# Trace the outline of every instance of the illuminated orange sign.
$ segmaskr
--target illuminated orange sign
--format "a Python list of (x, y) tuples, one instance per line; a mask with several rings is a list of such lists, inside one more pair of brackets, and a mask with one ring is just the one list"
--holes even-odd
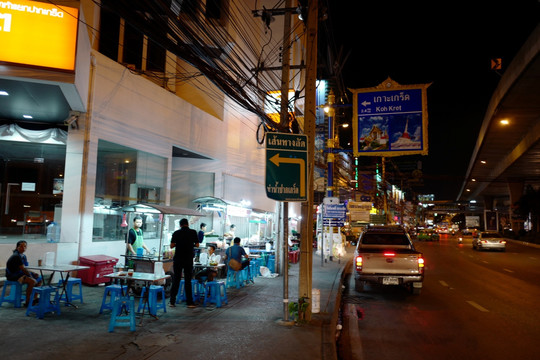
[(6, 1), (0, 0), (0, 61), (67, 70), (74, 70), (78, 19), (78, 8), (58, 6), (47, 3), (23, 0), (16, 0)]

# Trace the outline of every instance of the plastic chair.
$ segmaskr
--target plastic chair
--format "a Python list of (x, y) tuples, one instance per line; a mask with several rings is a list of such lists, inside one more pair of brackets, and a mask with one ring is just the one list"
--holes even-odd
[(223, 302), (228, 305), (228, 301), (226, 291), (226, 284), (222, 281), (210, 281), (206, 283), (205, 288), (203, 305), (205, 308), (207, 303), (215, 303), (217, 308), (221, 307)]
[[(200, 300), (201, 292), (201, 288), (202, 284), (200, 284), (198, 280), (194, 279), (191, 280), (192, 292), (192, 298), (193, 302), (197, 302)], [(185, 286), (184, 288), (185, 281), (183, 278), (180, 282), (179, 289), (179, 293), (178, 293), (176, 302), (177, 304), (181, 302), (182, 301), (186, 301)]]
[[(35, 313), (37, 318), (43, 319), (46, 312), (54, 312), (57, 314), (61, 313), (60, 309), (59, 300), (59, 292), (57, 287), (51, 286), (42, 286), (40, 287), (34, 287), (31, 294), (30, 299), (34, 299), (37, 294), (38, 298), (38, 303), (34, 305), (29, 304), (26, 312), (26, 316), (29, 316), (30, 313)], [(51, 300), (51, 297), (54, 293), (54, 299)]]
[[(116, 284), (112, 284), (114, 285), (109, 285), (104, 288), (104, 292), (101, 307), (99, 313), (102, 314), (104, 310), (113, 310), (114, 304), (116, 299), (122, 297), (122, 289), (126, 289), (125, 284), (124, 286)], [(107, 302), (108, 296), (110, 296), (109, 300)]]
[[(70, 277), (68, 280), (65, 293), (61, 294), (60, 301), (62, 301), (66, 302), (66, 307), (68, 304), (68, 300), (69, 298), (69, 302), (73, 302), (74, 300), (78, 300), (82, 303), (83, 303), (82, 280), (79, 278), (74, 278)], [(79, 289), (79, 293), (77, 294), (73, 294), (73, 289), (74, 285), (77, 285)], [(62, 286), (63, 282), (62, 280), (59, 280), (58, 285)]]
[[(166, 310), (165, 291), (163, 286), (151, 285), (148, 296), (148, 303), (149, 311), (151, 315), (156, 316), (158, 308), (161, 308), (166, 314)], [(141, 294), (141, 298), (139, 304), (137, 312), (143, 311), (145, 306), (144, 299), (146, 291), (146, 287), (143, 287)], [(161, 303), (158, 303), (158, 295), (161, 295)]]
[[(22, 285), (18, 281), (14, 281), (6, 280), (4, 283), (0, 300), (0, 307), (4, 302), (13, 303), (15, 308), (21, 308), (21, 301), (25, 299), (25, 295), (23, 295), (22, 289)], [(6, 290), (9, 285), (9, 295), (6, 296)]]
[[(114, 332), (114, 328), (118, 326), (125, 327), (129, 326), (131, 331), (136, 331), (135, 316), (135, 312), (134, 297), (122, 297), (122, 296), (114, 300), (108, 331), (110, 332)], [(126, 314), (122, 314), (122, 309), (126, 309)]]

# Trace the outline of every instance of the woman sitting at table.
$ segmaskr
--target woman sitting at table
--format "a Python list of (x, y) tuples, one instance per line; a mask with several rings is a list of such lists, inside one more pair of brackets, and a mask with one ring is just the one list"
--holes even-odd
[[(26, 300), (25, 307), (28, 307), (33, 287), (41, 285), (41, 278), (37, 273), (31, 272), (25, 268), (29, 265), (25, 253), (27, 246), (27, 242), (23, 240), (17, 242), (16, 247), (11, 256), (8, 260), (6, 266), (6, 276), (7, 280), (19, 282), (21, 284), (27, 284), (26, 295)], [(37, 301), (37, 293), (34, 300)]]

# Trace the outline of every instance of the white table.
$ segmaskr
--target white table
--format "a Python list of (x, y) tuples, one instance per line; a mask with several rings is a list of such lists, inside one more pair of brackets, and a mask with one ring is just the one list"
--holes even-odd
[(148, 299), (150, 290), (152, 283), (167, 279), (172, 276), (166, 274), (162, 275), (157, 275), (153, 273), (135, 272), (130, 276), (127, 271), (122, 271), (113, 273), (104, 275), (104, 276), (112, 279), (121, 280), (121, 285), (126, 284), (128, 289), (124, 294), (124, 288), (122, 285), (122, 296), (127, 296), (129, 289), (133, 287), (134, 282), (138, 281), (143, 282), (146, 289), (143, 299), (143, 310), (141, 314), (141, 319), (140, 324), (142, 324), (142, 320), (144, 316), (145, 310), (148, 307), (148, 313), (155, 318), (158, 319), (157, 315), (152, 315), (150, 311)]
[[(77, 265), (42, 265), (40, 266), (27, 266), (26, 269), (33, 270), (39, 270), (44, 283), (45, 282), (45, 278), (43, 274), (43, 271), (51, 272), (51, 275), (49, 279), (47, 284), (50, 285), (55, 273), (58, 272), (62, 281), (62, 291), (60, 295), (60, 299), (65, 293), (66, 301), (66, 305), (72, 306), (76, 308), (78, 307), (70, 301), (69, 295), (66, 290), (67, 285), (71, 272), (76, 271), (85, 270), (90, 268), (89, 266)], [(66, 274), (64, 279), (64, 273)]]

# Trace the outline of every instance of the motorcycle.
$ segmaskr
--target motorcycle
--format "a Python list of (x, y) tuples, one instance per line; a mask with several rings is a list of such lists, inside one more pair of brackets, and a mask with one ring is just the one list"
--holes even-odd
[(458, 240), (458, 244), (462, 244), (463, 242), (463, 237), (461, 236), (459, 236)]

